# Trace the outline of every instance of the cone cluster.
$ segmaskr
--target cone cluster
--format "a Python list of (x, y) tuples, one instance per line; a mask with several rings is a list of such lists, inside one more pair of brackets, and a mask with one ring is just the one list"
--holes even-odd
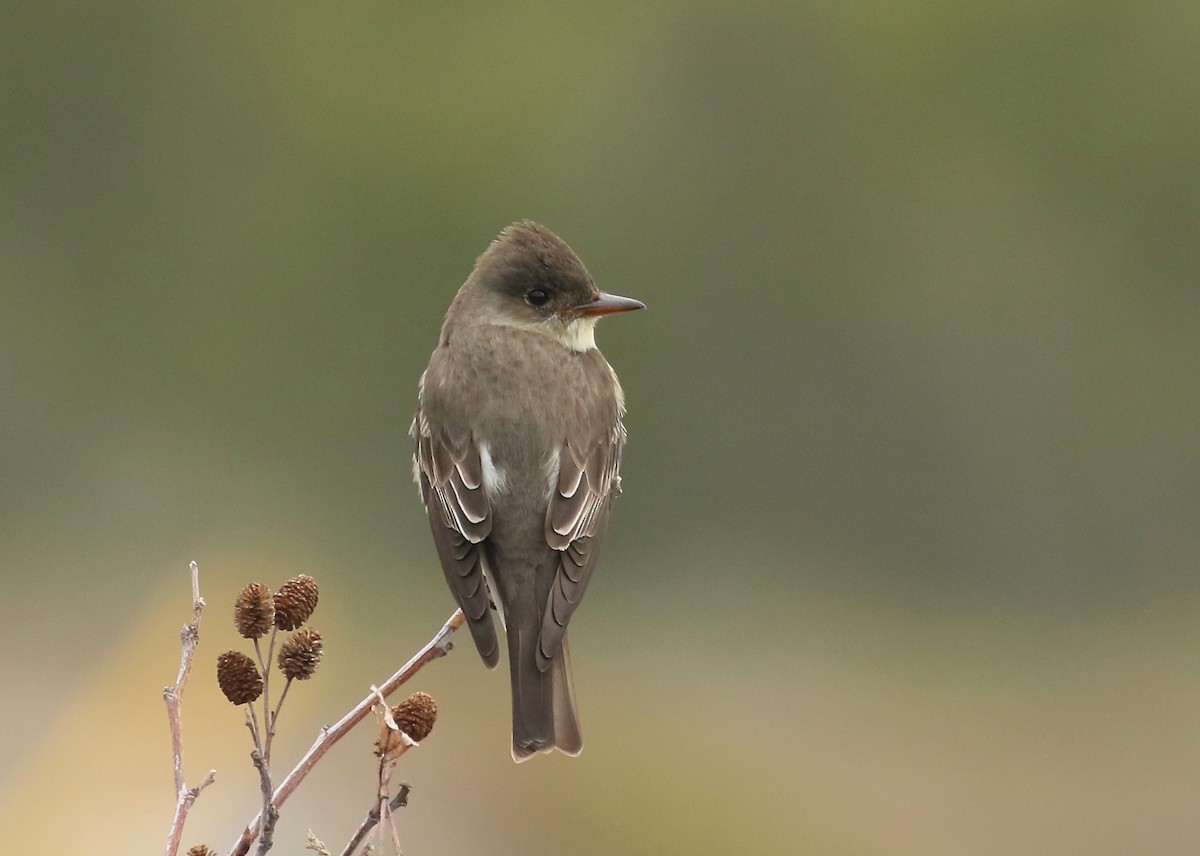
[[(315, 610), (319, 597), (318, 585), (312, 576), (301, 574), (289, 579), (274, 593), (262, 582), (249, 583), (239, 592), (234, 605), (234, 626), (241, 637), (255, 641), (255, 650), (259, 651), (259, 640), (280, 630), (295, 632), (281, 644), (276, 662), (283, 675), (290, 680), (306, 680), (312, 677), (320, 663), (323, 653), (323, 641), (320, 633), (314, 629), (303, 627)], [(230, 650), (218, 656), (217, 671), (218, 685), (229, 701), (236, 705), (250, 704), (261, 696), (264, 689), (264, 677), (254, 659), (246, 654)], [(271, 666), (258, 653), (264, 669)], [(272, 634), (271, 650), (276, 642)]]

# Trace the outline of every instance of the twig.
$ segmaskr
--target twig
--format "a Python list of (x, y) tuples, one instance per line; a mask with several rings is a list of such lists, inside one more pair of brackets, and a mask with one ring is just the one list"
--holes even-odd
[(190, 673), (199, 637), (199, 629), (203, 610), (206, 604), (200, 593), (198, 564), (192, 560), (189, 564), (192, 594), (192, 619), (181, 631), (181, 656), (176, 683), (163, 689), (172, 743), (174, 784), (177, 797), (175, 810), (166, 844), (166, 856), (176, 856), (180, 844), (184, 822), (199, 793), (215, 780), (216, 771), (211, 769), (199, 785), (190, 789), (186, 786), (183, 768), (183, 739), (181, 713), (182, 698)]
[(385, 755), (381, 758), (379, 795), (381, 806), (382, 820), (386, 818), (388, 830), (390, 830), (394, 851), (398, 856), (402, 856), (402, 849), (398, 829), (396, 825), (395, 814), (392, 810), (388, 798), (388, 790), (391, 778), (397, 762), (395, 758), (388, 762)]
[(255, 651), (258, 656), (263, 676), (263, 689), (262, 698), (264, 733), (261, 747), (265, 760), (269, 765), (271, 745), (275, 732), (275, 724), (282, 701), (272, 710), (270, 706), (270, 674), (278, 633), (278, 626), (272, 627), (267, 653), (264, 660), (258, 639), (254, 640)]
[(175, 813), (167, 843), (167, 856), (175, 856), (179, 848), (184, 824), (188, 814), (196, 799), (202, 791), (215, 782), (216, 770), (211, 768), (198, 785), (192, 788), (186, 789), (181, 798), (177, 801)]
[(279, 813), (271, 805), (272, 787), (268, 762), (263, 751), (263, 741), (254, 703), (250, 702), (245, 706), (246, 710), (245, 724), (251, 734), (254, 747), (250, 755), (253, 765), (258, 770), (260, 781), (260, 802), (268, 817), (268, 823), (261, 836), (258, 851), (259, 856), (266, 853), (273, 844), (273, 829)]
[(268, 763), (260, 750), (256, 748), (251, 754), (252, 761), (259, 773), (262, 802), (266, 816), (266, 822), (263, 826), (262, 833), (259, 837), (257, 856), (264, 856), (273, 845), (273, 833), (279, 814), (277, 808), (272, 803), (272, 787)]
[(374, 803), (342, 852), (341, 856), (351, 856), (366, 838), (379, 822), (383, 814), (383, 807), (386, 800), (386, 795), (381, 788), (376, 791)]
[(246, 717), (245, 724), (252, 736), (252, 739), (255, 749), (261, 751), (262, 746), (259, 727), (257, 720), (257, 716), (252, 702), (246, 705)]
[[(290, 676), (286, 682), (274, 709), (268, 712), (264, 701), (264, 716), (267, 720), (267, 731), (265, 740), (264, 755), (269, 764), (272, 741), (276, 732), (277, 720), (293, 680)], [(272, 641), (272, 651), (274, 647), (274, 641)], [(264, 688), (264, 699), (266, 698), (266, 693)]]
[[(368, 714), (378, 699), (373, 691), (332, 726), (325, 727), (303, 757), (276, 788), (270, 805), (277, 811), (326, 752)], [(465, 621), (462, 611), (456, 610), (432, 639), (379, 688), (385, 697), (394, 691), (430, 662), (446, 655), (453, 648), (452, 635)], [(231, 850), (229, 856), (245, 856), (259, 833), (262, 817), (261, 811), (247, 826), (238, 841)]]
[(367, 812), (367, 814), (356, 831), (342, 851), (340, 856), (351, 856), (362, 842), (370, 831), (377, 824), (380, 817), (380, 810), (378, 802)]
[[(362, 822), (342, 852), (340, 856), (351, 856), (381, 818), (381, 808), (382, 800), (370, 809)], [(399, 808), (407, 806), (411, 787), (408, 783), (401, 783), (399, 792), (391, 800), (388, 804), (388, 812), (394, 812)]]

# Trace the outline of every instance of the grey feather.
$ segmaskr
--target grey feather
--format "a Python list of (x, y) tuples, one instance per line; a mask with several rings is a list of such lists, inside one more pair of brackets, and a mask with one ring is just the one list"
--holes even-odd
[[(512, 686), (513, 756), (517, 761), (556, 748), (573, 756), (583, 747), (567, 651), (567, 627), (590, 582), (613, 499), (619, 492), (623, 397), (614, 372), (591, 342), (591, 325), (601, 310), (640, 308), (638, 302), (599, 293), (583, 265), (567, 245), (543, 227), (524, 221), (511, 225), (481, 257), (452, 304), (420, 388), (420, 404), (413, 424), (414, 464), (444, 575), (465, 616), (481, 657), (491, 667), (498, 662), (498, 640), (488, 603), (499, 608), (505, 628)], [(540, 290), (549, 301), (527, 299)]]

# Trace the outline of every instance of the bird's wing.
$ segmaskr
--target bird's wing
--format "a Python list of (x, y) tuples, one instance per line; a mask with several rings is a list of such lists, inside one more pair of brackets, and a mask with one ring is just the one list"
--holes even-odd
[(545, 522), (546, 541), (558, 554), (558, 564), (544, 613), (537, 655), (538, 667), (545, 671), (559, 651), (568, 622), (583, 596), (598, 557), (600, 540), (613, 500), (620, 492), (619, 466), (625, 437), (623, 427), (619, 424), (584, 449), (575, 449), (567, 442), (560, 447), (558, 480), (550, 499)]
[(491, 532), (490, 503), (483, 485), (481, 455), (470, 432), (453, 433), (430, 425), (423, 411), (419, 411), (409, 432), (415, 441), (414, 470), (428, 514), (434, 541), (446, 579), (466, 618), (479, 653), (489, 669), (497, 665), (499, 657), (496, 631), (489, 609), (489, 597), (483, 570), (482, 542)]

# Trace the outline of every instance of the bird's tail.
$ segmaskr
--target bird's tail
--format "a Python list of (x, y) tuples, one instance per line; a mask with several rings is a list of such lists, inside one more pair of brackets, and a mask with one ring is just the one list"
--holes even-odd
[(549, 663), (545, 670), (539, 669), (536, 654), (540, 627), (536, 623), (524, 634), (516, 624), (509, 624), (508, 641), (513, 707), (513, 732), (512, 757), (519, 763), (539, 752), (547, 752), (556, 749), (572, 756), (578, 755), (583, 747), (571, 675), (567, 638), (564, 632), (561, 650)]

